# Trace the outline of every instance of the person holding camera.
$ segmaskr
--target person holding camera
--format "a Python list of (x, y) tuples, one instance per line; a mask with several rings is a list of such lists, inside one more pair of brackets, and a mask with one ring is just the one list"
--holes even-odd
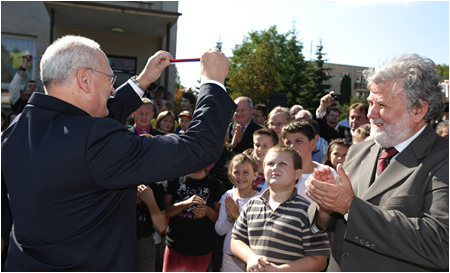
[(337, 107), (329, 107), (334, 103), (341, 100), (342, 98), (341, 94), (331, 91), (327, 95), (323, 96), (320, 101), (320, 105), (316, 111), (316, 120), (319, 124), (320, 130), (320, 136), (329, 142), (334, 139), (339, 138), (346, 138), (351, 144), (353, 132), (360, 126), (369, 123), (369, 119), (367, 118), (368, 108), (368, 104), (364, 103), (355, 103), (350, 106), (348, 117), (350, 128), (338, 124), (340, 112)]
[(341, 94), (338, 94), (331, 90), (330, 92), (321, 98), (319, 107), (316, 110), (316, 120), (319, 125), (319, 133), (320, 137), (324, 138), (327, 142), (331, 142), (334, 139), (338, 138), (342, 138), (351, 139), (350, 128), (338, 125), (340, 113), (340, 110), (336, 107), (329, 107), (341, 99)]
[(20, 89), (20, 85), (28, 65), (32, 61), (33, 57), (31, 54), (27, 53), (22, 58), (23, 62), (16, 74), (14, 76), (9, 86), (9, 96), (12, 113), (17, 115), (17, 114), (21, 113), (23, 109), (27, 103), (32, 93), (39, 91), (38, 85), (36, 81), (30, 80), (26, 82), (25, 87), (23, 91)]

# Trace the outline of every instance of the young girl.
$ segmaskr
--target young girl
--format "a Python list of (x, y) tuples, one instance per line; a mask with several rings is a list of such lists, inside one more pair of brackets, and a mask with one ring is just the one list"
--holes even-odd
[(225, 191), (221, 182), (215, 178), (206, 173), (206, 168), (194, 173), (172, 180), (167, 181), (165, 188), (165, 200), (166, 216), (170, 218), (166, 236), (166, 248), (164, 256), (163, 272), (206, 272), (211, 260), (215, 232), (214, 231), (214, 225), (218, 217), (220, 204), (219, 203), (220, 198)]
[(330, 143), (324, 158), (323, 160), (323, 164), (327, 165), (335, 169), (336, 169), (338, 164), (341, 163), (343, 164), (345, 160), (346, 156), (348, 150), (351, 145), (346, 139), (338, 138), (340, 139), (335, 139)]
[(253, 197), (260, 194), (252, 188), (253, 182), (258, 175), (256, 162), (254, 161), (252, 157), (242, 154), (238, 154), (231, 161), (228, 170), (230, 179), (236, 187), (229, 190), (221, 196), (220, 203), (221, 205), (219, 213), (219, 217), (215, 225), (216, 232), (221, 236), (226, 235), (223, 248), (223, 257), (221, 271), (224, 272), (246, 272), (246, 265), (241, 261), (232, 255), (230, 247), (231, 235), (234, 223), (239, 216), (242, 209), (247, 202)]

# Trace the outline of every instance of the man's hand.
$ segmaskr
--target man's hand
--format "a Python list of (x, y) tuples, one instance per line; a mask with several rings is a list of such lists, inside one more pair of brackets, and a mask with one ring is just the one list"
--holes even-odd
[(241, 125), (240, 124), (236, 124), (235, 132), (234, 133), (231, 144), (234, 149), (242, 140), (243, 136), (243, 129)]
[(159, 51), (148, 59), (147, 63), (143, 71), (135, 78), (145, 89), (152, 83), (156, 81), (161, 75), (162, 71), (170, 65), (170, 60), (173, 59), (170, 53), (163, 51)]
[(221, 52), (217, 49), (210, 49), (202, 55), (200, 66), (200, 75), (202, 79), (202, 82), (208, 80), (213, 80), (218, 82), (224, 84), (226, 78), (228, 74), (229, 68), (229, 61), (227, 57)]
[(327, 213), (333, 212), (342, 213), (346, 212), (350, 208), (354, 195), (350, 180), (342, 167), (342, 164), (338, 164), (337, 170), (341, 183), (339, 183), (335, 180), (330, 168), (327, 166), (319, 169), (315, 169), (313, 175), (310, 176), (306, 182), (306, 193), (311, 199), (317, 203), (321, 211)]
[(329, 93), (323, 96), (320, 100), (320, 104), (318, 108), (317, 107), (317, 112), (325, 114), (327, 108), (331, 106), (332, 104), (336, 102), (336, 101), (337, 100), (333, 99), (334, 91), (330, 91)]
[(333, 104), (337, 101), (333, 98), (333, 96), (335, 93), (334, 91), (330, 91), (327, 95), (324, 96), (320, 99), (320, 103), (324, 105), (325, 108), (327, 108)]

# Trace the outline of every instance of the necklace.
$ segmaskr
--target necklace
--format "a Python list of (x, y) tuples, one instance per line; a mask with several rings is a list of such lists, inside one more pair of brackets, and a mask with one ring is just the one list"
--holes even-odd
[[(240, 196), (238, 197), (244, 199), (246, 198), (255, 191), (251, 188), (250, 187), (250, 191), (243, 196)], [(239, 190), (238, 191), (239, 195), (240, 195)]]

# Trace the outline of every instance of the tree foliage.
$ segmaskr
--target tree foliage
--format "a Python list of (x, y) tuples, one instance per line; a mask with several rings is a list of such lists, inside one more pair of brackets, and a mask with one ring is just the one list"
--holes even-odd
[(266, 30), (249, 32), (248, 36), (244, 37), (243, 43), (235, 46), (232, 51), (233, 55), (230, 59), (230, 69), (226, 83), (227, 89), (230, 94), (233, 98), (240, 96), (247, 96), (251, 98), (254, 103), (262, 103), (269, 105), (270, 95), (276, 91), (287, 94), (287, 105), (300, 104), (305, 108), (311, 110), (315, 109), (318, 105), (320, 98), (324, 93), (323, 81), (328, 79), (323, 70), (323, 61), (322, 45), (319, 46), (316, 54), (319, 60), (312, 62), (307, 62), (302, 54), (303, 44), (300, 42), (294, 29), (285, 34), (278, 33), (275, 25)]
[(268, 104), (268, 99), (270, 95), (276, 88), (278, 84), (279, 58), (281, 47), (285, 39), (285, 35), (278, 34), (275, 27), (271, 27), (268, 31), (255, 31), (249, 33), (249, 37), (245, 37), (242, 45), (236, 45), (232, 51), (233, 55), (230, 59), (230, 69), (227, 82), (230, 92), (234, 97), (241, 96), (247, 96), (251, 98), (254, 103), (263, 103)]
[(449, 80), (449, 66), (444, 64), (440, 65), (437, 65), (437, 66), (439, 70), (438, 69), (438, 73), (442, 78), (442, 80)]

